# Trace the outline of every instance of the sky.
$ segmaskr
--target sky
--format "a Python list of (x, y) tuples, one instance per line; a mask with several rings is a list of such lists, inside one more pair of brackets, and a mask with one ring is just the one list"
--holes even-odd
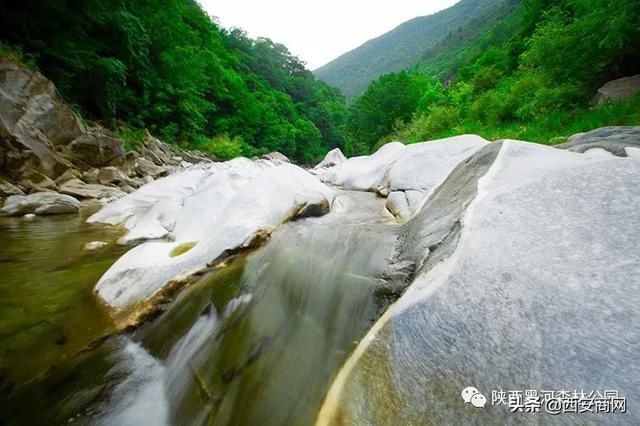
[(200, 0), (201, 6), (225, 28), (238, 27), (246, 31), (251, 37), (267, 37), (288, 47), (291, 52), (307, 63), (308, 68), (313, 70), (367, 41), (392, 29), (403, 22), (415, 17), (431, 14), (455, 4), (457, 0), (325, 0), (318, 1), (290, 0)]

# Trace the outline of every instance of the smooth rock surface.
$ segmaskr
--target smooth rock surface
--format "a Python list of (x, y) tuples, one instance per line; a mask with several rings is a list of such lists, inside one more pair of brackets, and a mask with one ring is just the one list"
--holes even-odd
[[(265, 238), (282, 223), (308, 213), (321, 211), (331, 204), (335, 193), (306, 171), (291, 164), (278, 164), (262, 160), (256, 162), (240, 158), (228, 162), (194, 166), (143, 186), (137, 191), (107, 206), (90, 218), (89, 222), (124, 223), (129, 232), (124, 238), (125, 242), (166, 237), (170, 237), (171, 242), (147, 242), (132, 249), (116, 262), (97, 283), (96, 292), (105, 302), (119, 311), (150, 298), (172, 280), (191, 273), (236, 249), (253, 245), (256, 239)], [(194, 246), (186, 253), (171, 257), (173, 250), (187, 243)]]
[(611, 126), (597, 129), (586, 133), (581, 133), (571, 136), (565, 144), (556, 145), (557, 148), (566, 149), (570, 151), (583, 153), (590, 150), (599, 149), (607, 151), (619, 157), (627, 157), (629, 149), (640, 148), (640, 126)]
[(1, 210), (2, 214), (9, 216), (21, 216), (26, 214), (33, 213), (40, 215), (46, 215), (70, 213), (77, 213), (79, 209), (80, 205), (79, 201), (71, 196), (50, 192), (41, 192), (32, 194), (25, 196), (15, 195), (7, 198)]
[(66, 194), (81, 198), (110, 199), (117, 199), (123, 197), (126, 193), (116, 188), (98, 184), (88, 184), (78, 179), (72, 179), (63, 183), (60, 187), (60, 192)]
[(395, 260), (412, 266), (419, 277), (368, 333), (336, 379), (320, 413), (318, 424), (491, 424), (538, 422), (545, 424), (585, 423), (612, 424), (640, 422), (640, 411), (630, 408), (626, 414), (576, 414), (548, 415), (543, 412), (529, 415), (509, 413), (508, 406), (488, 406), (481, 410), (463, 402), (459, 394), (467, 385), (477, 387), (491, 402), (492, 390), (595, 390), (615, 389), (627, 398), (627, 407), (638, 406), (640, 332), (631, 325), (640, 323), (640, 256), (636, 250), (640, 235), (640, 185), (640, 159), (636, 157), (620, 158), (605, 152), (576, 153), (524, 142), (506, 141), (483, 148), (467, 162), (458, 166), (401, 233), (397, 243), (398, 255)]
[(320, 169), (332, 167), (339, 165), (347, 161), (347, 159), (339, 148), (335, 148), (327, 153), (323, 160), (317, 165), (316, 164), (315, 170)]

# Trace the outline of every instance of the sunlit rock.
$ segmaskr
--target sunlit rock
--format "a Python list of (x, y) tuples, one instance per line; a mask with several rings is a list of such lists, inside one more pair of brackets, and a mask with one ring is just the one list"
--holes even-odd
[[(492, 390), (576, 390), (595, 391), (614, 388), (627, 398), (627, 407), (639, 405), (640, 370), (636, 367), (640, 338), (632, 324), (640, 324), (640, 258), (636, 252), (640, 234), (639, 200), (640, 160), (636, 157), (581, 154), (523, 142), (507, 141), (484, 147), (468, 161), (459, 165), (413, 219), (405, 224), (396, 245), (395, 263), (418, 277), (413, 284), (368, 333), (336, 379), (320, 413), (318, 424), (388, 424), (391, 417), (394, 424), (502, 424), (522, 420), (505, 406), (491, 406)], [(555, 418), (542, 412), (534, 414), (538, 423), (592, 423), (640, 422), (640, 412), (634, 409), (624, 414), (563, 414)], [(470, 385), (487, 397), (486, 407), (479, 396), (475, 404), (465, 404), (459, 393)]]
[(137, 191), (107, 206), (91, 217), (89, 221), (115, 224), (124, 222), (129, 232), (124, 238), (126, 242), (165, 237), (173, 241), (147, 242), (129, 251), (108, 270), (96, 286), (96, 292), (106, 303), (118, 310), (149, 299), (173, 279), (187, 275), (236, 250), (253, 246), (257, 240), (263, 239), (284, 222), (301, 216), (317, 215), (326, 211), (334, 196), (333, 192), (309, 173), (298, 167), (287, 163), (274, 166), (273, 162), (237, 159), (229, 162), (196, 166), (144, 186)]

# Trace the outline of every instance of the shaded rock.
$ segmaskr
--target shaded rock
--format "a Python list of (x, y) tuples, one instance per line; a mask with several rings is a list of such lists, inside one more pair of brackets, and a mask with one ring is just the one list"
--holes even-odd
[(53, 84), (39, 73), (13, 64), (0, 59), (0, 118), (0, 133), (11, 136), (16, 142), (36, 155), (43, 172), (51, 177), (55, 177), (71, 166), (71, 163), (56, 151), (55, 147), (66, 144), (82, 134), (82, 127), (78, 118), (57, 93)]
[(57, 191), (58, 187), (56, 183), (52, 179), (45, 175), (37, 171), (33, 170), (24, 175), (20, 181), (20, 185), (27, 188), (29, 192), (41, 192), (49, 190), (52, 191)]
[(86, 243), (83, 248), (84, 251), (95, 251), (105, 247), (109, 244), (108, 243), (101, 241), (91, 241), (93, 242)]
[(136, 189), (131, 186), (127, 185), (122, 185), (121, 187), (120, 185), (120, 190), (128, 194), (134, 192), (135, 190)]
[(386, 204), (386, 208), (395, 216), (404, 219), (408, 218), (411, 214), (409, 208), (406, 196), (404, 191), (394, 191), (389, 194)]
[(88, 184), (78, 179), (72, 179), (67, 181), (60, 186), (60, 192), (66, 194), (81, 198), (90, 198), (103, 199), (101, 198), (115, 199), (123, 197), (125, 193), (119, 189), (113, 187), (97, 184)]
[(150, 160), (144, 157), (136, 159), (135, 171), (139, 176), (156, 178), (168, 175), (171, 170), (171, 168), (164, 166), (159, 166), (155, 164)]
[(122, 139), (115, 137), (103, 128), (92, 128), (85, 133), (74, 140), (68, 146), (66, 152), (74, 158), (90, 166), (99, 167), (106, 165), (115, 160), (125, 155), (124, 144)]
[[(512, 424), (514, 417), (507, 406), (493, 406), (480, 412), (473, 407), (466, 409), (460, 398), (460, 391), (471, 384), (489, 396), (492, 390), (526, 389), (616, 389), (635, 406), (640, 400), (635, 390), (640, 384), (640, 371), (634, 367), (640, 345), (637, 329), (628, 326), (640, 322), (640, 265), (635, 249), (640, 238), (640, 218), (638, 211), (640, 167), (638, 158), (581, 154), (525, 142), (507, 141), (485, 147), (457, 167), (404, 229), (397, 242), (398, 259), (412, 264), (418, 278), (366, 335), (334, 382), (319, 415), (318, 424), (386, 424), (391, 414), (395, 424)], [(588, 414), (591, 422), (616, 424), (620, 419), (610, 414)], [(560, 423), (582, 423), (584, 414), (564, 412)], [(536, 414), (538, 423), (557, 424), (559, 419), (542, 411)], [(624, 422), (639, 423), (640, 411), (624, 413)]]
[(112, 166), (100, 168), (98, 177), (99, 183), (103, 185), (110, 184), (128, 184), (131, 182), (128, 176), (123, 172), (117, 168)]
[(628, 100), (640, 91), (640, 75), (636, 75), (634, 76), (622, 78), (608, 82), (599, 89), (598, 90), (595, 99), (596, 104), (601, 105), (609, 101), (618, 102)]
[(83, 174), (79, 171), (75, 169), (68, 169), (58, 177), (55, 181), (58, 184), (64, 183), (66, 181), (73, 179), (81, 179)]
[(627, 148), (640, 148), (640, 126), (611, 126), (597, 129), (586, 133), (582, 133), (574, 135), (569, 138), (567, 143), (556, 145), (557, 148), (565, 149), (570, 151), (582, 153), (592, 149), (602, 149), (607, 151), (616, 156), (623, 157), (627, 157)]
[(99, 169), (94, 168), (90, 170), (83, 173), (81, 181), (82, 180), (89, 184), (98, 184), (99, 182), (99, 173), (100, 173)]
[(4, 215), (13, 216), (21, 216), (26, 214), (33, 213), (40, 215), (46, 215), (68, 213), (76, 213), (80, 205), (79, 201), (71, 196), (49, 192), (33, 193), (26, 196), (21, 196), (17, 195), (8, 197), (5, 201), (4, 205), (1, 210)]
[(0, 197), (5, 197), (13, 195), (25, 195), (24, 191), (19, 188), (11, 183), (1, 178), (0, 179)]

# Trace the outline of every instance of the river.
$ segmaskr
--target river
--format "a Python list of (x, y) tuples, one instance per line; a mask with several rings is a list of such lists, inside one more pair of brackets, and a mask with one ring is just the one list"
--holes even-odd
[(112, 336), (109, 315), (92, 294), (93, 285), (110, 264), (127, 249), (113, 244), (101, 252), (82, 253), (82, 244), (94, 240), (114, 241), (119, 233), (118, 229), (85, 225), (80, 218), (39, 218), (34, 222), (3, 219), (2, 231), (7, 236), (0, 259), (3, 292), (2, 357), (3, 384), (10, 398), (3, 402), (0, 419), (9, 424), (76, 422), (82, 424), (130, 425), (137, 424), (248, 424), (312, 424), (333, 378), (358, 342), (392, 300), (384, 290), (383, 269), (398, 226), (384, 212), (384, 201), (369, 193), (340, 192), (332, 214), (284, 224), (261, 249), (239, 257), (222, 270), (209, 274), (181, 292), (160, 316), (133, 331)]

